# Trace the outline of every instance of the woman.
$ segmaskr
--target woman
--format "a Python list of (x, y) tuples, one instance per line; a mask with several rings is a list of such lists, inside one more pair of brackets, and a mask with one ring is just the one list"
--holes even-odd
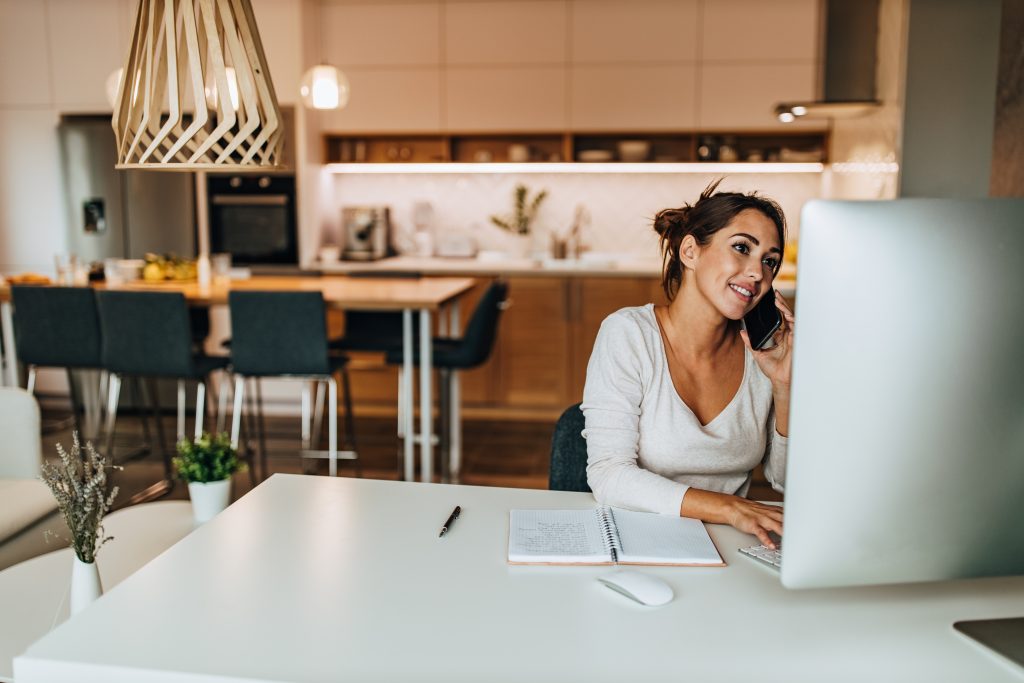
[[(660, 211), (653, 222), (664, 254), (663, 287), (671, 303), (621, 309), (604, 320), (589, 363), (583, 403), (588, 454), (588, 480), (598, 502), (619, 507), (693, 517), (707, 522), (726, 523), (756, 536), (765, 545), (775, 548), (768, 532), (783, 533), (782, 509), (746, 500), (753, 469), (762, 462), (768, 480), (780, 491), (784, 476), (788, 428), (790, 367), (794, 317), (782, 298), (771, 287), (782, 262), (786, 218), (776, 202), (752, 193), (716, 192), (717, 181), (707, 188), (694, 205)], [(763, 296), (774, 296), (783, 319), (770, 350), (753, 351), (740, 321)]]

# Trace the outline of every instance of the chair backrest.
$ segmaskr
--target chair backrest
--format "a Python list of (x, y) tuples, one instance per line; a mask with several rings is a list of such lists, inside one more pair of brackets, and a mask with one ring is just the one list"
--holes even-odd
[(475, 367), (485, 362), (492, 351), (497, 335), (501, 312), (507, 307), (508, 284), (502, 281), (495, 281), (485, 291), (467, 324), (459, 349), (457, 366), (463, 368)]
[(0, 478), (15, 479), (33, 479), (39, 476), (42, 459), (40, 421), (40, 413), (38, 405), (33, 396), (23, 389), (10, 387), (0, 387), (0, 433), (4, 434), (0, 448)]
[(591, 492), (587, 479), (587, 451), (586, 442), (582, 435), (585, 423), (579, 402), (566, 409), (557, 421), (552, 440), (549, 479), (549, 490)]
[(322, 292), (308, 292), (232, 291), (229, 295), (231, 323), (231, 353), (233, 370), (243, 375), (254, 376), (289, 375), (326, 375), (330, 373), (326, 332), (326, 311)]
[(102, 330), (102, 355), (103, 367), (118, 374), (175, 377), (191, 377), (196, 374), (193, 360), (190, 318), (184, 294), (164, 292), (97, 291), (96, 296)]
[(88, 287), (67, 287), (12, 285), (11, 290), (13, 306), (17, 356), (23, 364), (53, 367), (98, 368), (101, 364), (101, 333), (94, 290)]

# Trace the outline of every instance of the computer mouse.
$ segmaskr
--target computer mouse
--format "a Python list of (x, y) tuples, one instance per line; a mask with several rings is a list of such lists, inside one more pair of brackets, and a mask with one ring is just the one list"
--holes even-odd
[(598, 578), (599, 581), (609, 588), (647, 606), (658, 606), (666, 604), (672, 600), (674, 595), (672, 588), (663, 580), (651, 575), (635, 571), (618, 571)]

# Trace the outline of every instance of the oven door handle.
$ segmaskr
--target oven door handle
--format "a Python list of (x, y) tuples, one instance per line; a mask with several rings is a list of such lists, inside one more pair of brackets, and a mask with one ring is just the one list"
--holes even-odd
[(229, 206), (251, 205), (272, 206), (286, 206), (288, 203), (288, 195), (217, 195), (211, 198), (212, 205)]

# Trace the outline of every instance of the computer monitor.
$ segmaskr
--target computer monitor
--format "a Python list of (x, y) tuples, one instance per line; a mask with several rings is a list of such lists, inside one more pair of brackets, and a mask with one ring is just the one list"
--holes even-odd
[(1024, 574), (1024, 199), (908, 199), (888, 201), (811, 201), (805, 206), (801, 222), (781, 583), (790, 588), (867, 585)]

